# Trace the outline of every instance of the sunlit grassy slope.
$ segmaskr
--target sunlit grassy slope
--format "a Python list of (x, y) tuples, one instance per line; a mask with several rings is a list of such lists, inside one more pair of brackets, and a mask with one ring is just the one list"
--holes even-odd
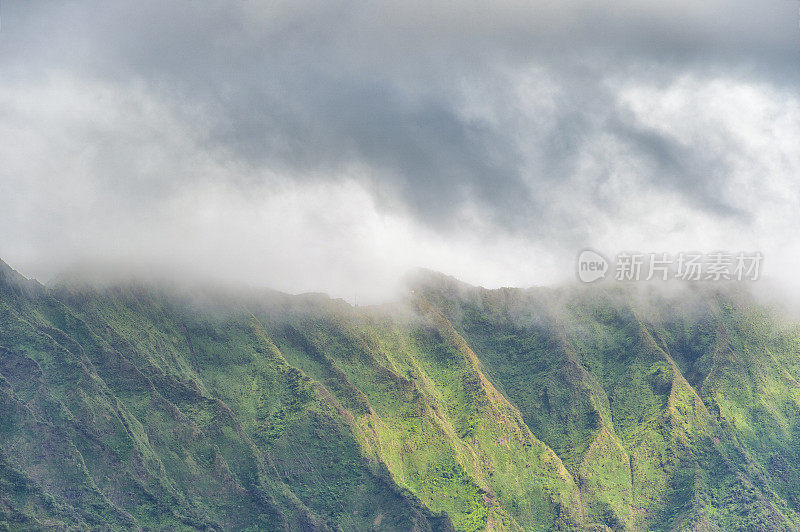
[(288, 296), (272, 292), (123, 283), (97, 288), (71, 280), (43, 288), (0, 263), (0, 529), (300, 530), (796, 530), (800, 519), (800, 328), (788, 325), (740, 289), (707, 287), (673, 294), (597, 287), (483, 290), (434, 273), (417, 276), (405, 301), (379, 307), (356, 308), (320, 295)]

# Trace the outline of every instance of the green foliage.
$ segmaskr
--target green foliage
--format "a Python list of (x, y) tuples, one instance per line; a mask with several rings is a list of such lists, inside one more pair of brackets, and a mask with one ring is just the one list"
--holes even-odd
[(700, 290), (676, 295), (641, 294), (625, 289), (482, 290), (434, 275), (419, 281), (411, 298), (394, 306), (355, 309), (323, 297), (222, 291), (212, 288), (181, 290), (131, 285), (96, 288), (69, 284), (45, 289), (5, 268), (0, 279), (0, 530), (78, 529), (155, 530), (227, 529), (246, 530), (794, 530), (800, 525), (800, 332), (740, 292)]

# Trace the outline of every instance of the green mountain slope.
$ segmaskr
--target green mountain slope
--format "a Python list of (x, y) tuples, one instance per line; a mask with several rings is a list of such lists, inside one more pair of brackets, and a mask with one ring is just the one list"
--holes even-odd
[(591, 287), (483, 290), (436, 274), (419, 274), (404, 302), (360, 309), (320, 295), (289, 296), (265, 291), (125, 283), (96, 287), (72, 280), (45, 287), (0, 264), (0, 529), (285, 530), (795, 530), (800, 525), (800, 330), (734, 287), (704, 288), (672, 294)]

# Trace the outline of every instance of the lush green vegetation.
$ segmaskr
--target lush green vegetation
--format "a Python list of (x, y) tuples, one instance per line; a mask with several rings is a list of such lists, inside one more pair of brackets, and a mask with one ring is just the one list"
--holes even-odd
[(417, 278), (408, 299), (393, 305), (357, 309), (322, 296), (287, 296), (273, 292), (124, 284), (98, 288), (72, 281), (44, 288), (0, 263), (0, 529), (289, 530), (792, 530), (800, 527), (800, 328), (788, 325), (740, 290), (702, 288), (670, 295), (589, 287), (552, 290), (482, 290), (430, 273)]

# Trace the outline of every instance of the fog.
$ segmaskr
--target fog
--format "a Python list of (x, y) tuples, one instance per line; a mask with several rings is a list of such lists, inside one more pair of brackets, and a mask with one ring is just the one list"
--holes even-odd
[(587, 246), (611, 256), (619, 252), (759, 251), (764, 254), (763, 278), (783, 295), (796, 296), (800, 283), (795, 274), (800, 248), (794, 233), (800, 219), (800, 77), (800, 19), (797, 2), (595, 2), (395, 3), (313, 2), (42, 2), (3, 2), (0, 39), (0, 257), (23, 274), (48, 283), (65, 270), (92, 273), (98, 264), (121, 275), (158, 273), (192, 278), (214, 278), (293, 293), (316, 291), (364, 304), (396, 298), (405, 271), (422, 266), (485, 287), (548, 285), (574, 281), (576, 255)]

